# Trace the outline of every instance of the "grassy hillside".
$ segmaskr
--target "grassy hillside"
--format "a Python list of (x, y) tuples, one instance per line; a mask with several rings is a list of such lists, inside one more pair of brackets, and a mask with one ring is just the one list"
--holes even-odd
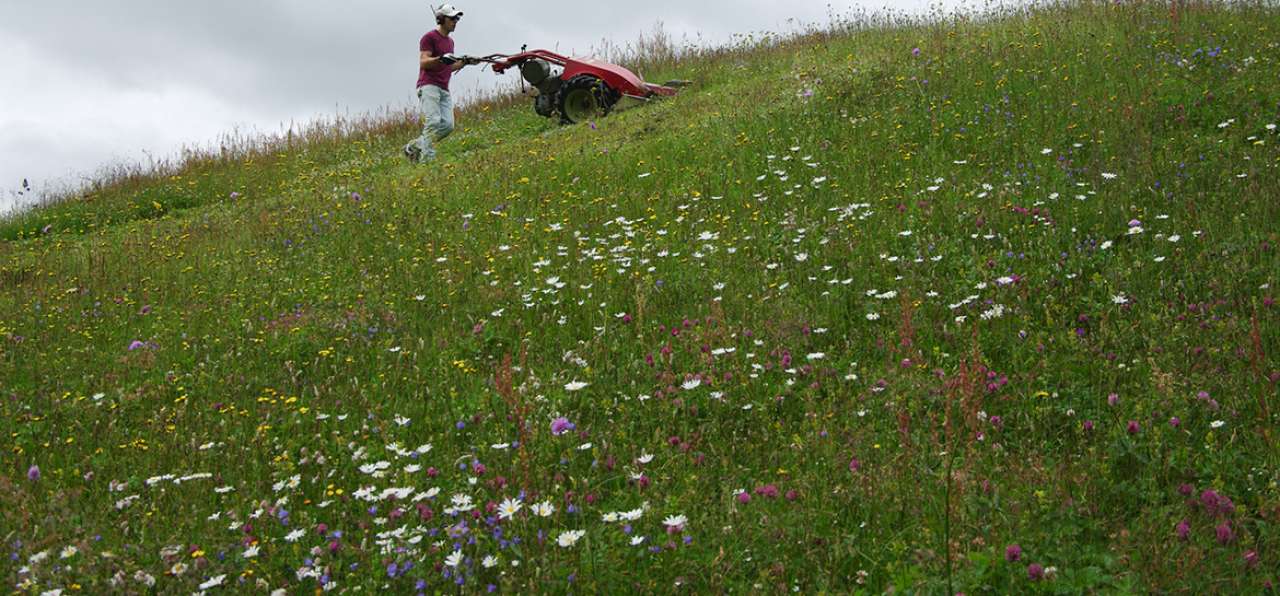
[(0, 521), (8, 582), (20, 591), (189, 592), (204, 589), (560, 592), (909, 591), (970, 593), (1120, 591), (1259, 592), (1280, 581), (1279, 310), (1275, 305), (1280, 183), (1280, 10), (1268, 5), (1075, 4), (925, 23), (862, 18), (786, 42), (758, 41), (646, 67), (645, 75), (697, 80), (675, 99), (570, 128), (537, 117), (525, 101), (476, 106), (433, 166), (413, 167), (397, 154), (414, 125), (397, 116), (192, 162), (182, 172), (103, 183), (88, 199), (58, 203), (0, 223)]

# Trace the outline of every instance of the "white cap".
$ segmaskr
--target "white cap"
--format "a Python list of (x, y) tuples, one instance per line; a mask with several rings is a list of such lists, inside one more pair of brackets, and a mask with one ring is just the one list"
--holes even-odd
[(459, 10), (451, 4), (445, 4), (435, 9), (435, 15), (438, 17), (458, 17), (463, 15), (463, 12)]

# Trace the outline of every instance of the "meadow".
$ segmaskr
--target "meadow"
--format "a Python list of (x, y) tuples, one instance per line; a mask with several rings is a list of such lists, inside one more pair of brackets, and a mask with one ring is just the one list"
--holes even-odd
[(433, 165), (409, 165), (398, 150), (417, 130), (411, 114), (394, 113), (192, 156), (169, 170), (116, 176), (82, 193), (0, 220), (0, 573), (17, 593), (585, 592), (1270, 593), (1280, 579), (1280, 311), (1274, 302), (1280, 267), (1280, 9), (1273, 3), (1070, 2), (921, 18), (856, 12), (794, 36), (745, 35), (728, 47), (632, 56), (648, 80), (693, 79), (678, 97), (567, 128), (535, 115), (527, 98), (503, 97), (470, 105)]

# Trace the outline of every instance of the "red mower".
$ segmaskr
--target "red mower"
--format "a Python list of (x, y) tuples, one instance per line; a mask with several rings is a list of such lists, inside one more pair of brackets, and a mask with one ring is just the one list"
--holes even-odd
[(587, 58), (571, 58), (543, 49), (526, 51), (522, 48), (522, 52), (514, 55), (494, 54), (476, 59), (491, 64), (495, 73), (502, 74), (509, 68), (518, 68), (523, 78), (539, 92), (534, 100), (534, 108), (539, 115), (549, 117), (559, 113), (561, 124), (572, 124), (603, 116), (612, 111), (664, 97), (674, 96), (680, 87), (687, 85), (688, 81), (677, 80), (658, 85), (645, 82), (642, 78), (624, 67)]

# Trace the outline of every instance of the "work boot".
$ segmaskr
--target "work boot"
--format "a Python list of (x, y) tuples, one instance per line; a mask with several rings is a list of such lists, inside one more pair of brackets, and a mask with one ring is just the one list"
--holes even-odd
[(409, 143), (403, 149), (403, 153), (410, 162), (416, 164), (421, 162), (421, 150), (416, 143)]

